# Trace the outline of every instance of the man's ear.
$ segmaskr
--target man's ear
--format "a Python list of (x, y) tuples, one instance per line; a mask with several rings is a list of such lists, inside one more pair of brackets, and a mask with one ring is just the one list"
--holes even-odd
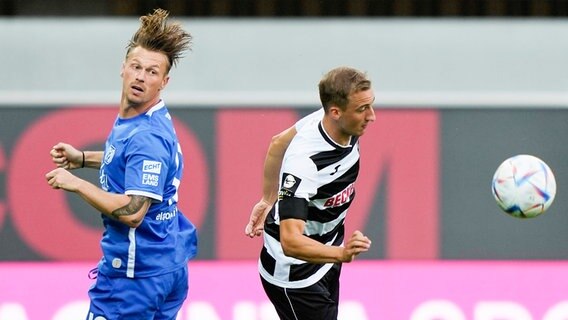
[(337, 120), (340, 118), (341, 114), (342, 113), (340, 108), (339, 107), (335, 105), (331, 105), (329, 108), (328, 112), (332, 119)]
[(162, 82), (162, 86), (161, 84), (160, 90), (163, 90), (165, 88), (169, 81), (169, 75), (165, 77), (164, 78)]

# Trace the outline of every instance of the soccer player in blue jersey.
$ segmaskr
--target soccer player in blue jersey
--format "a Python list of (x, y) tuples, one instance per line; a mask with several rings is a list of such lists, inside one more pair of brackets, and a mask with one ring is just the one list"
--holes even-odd
[[(105, 151), (80, 151), (67, 143), (57, 143), (49, 153), (58, 168), (46, 174), (47, 182), (54, 188), (77, 193), (89, 204), (101, 212), (104, 228), (101, 243), (103, 256), (99, 263), (96, 284), (89, 290), (90, 306), (87, 320), (119, 319), (123, 320), (174, 319), (187, 296), (189, 288), (188, 271), (188, 261), (197, 253), (197, 236), (195, 227), (178, 208), (178, 190), (182, 177), (184, 161), (170, 114), (159, 94), (168, 85), (170, 69), (190, 46), (192, 37), (177, 23), (168, 23), (168, 11), (157, 9), (152, 13), (140, 18), (141, 25), (128, 44), (121, 71), (122, 83), (122, 94), (117, 118), (105, 144)], [(72, 174), (70, 170), (84, 167), (99, 169), (100, 188)]]
[[(345, 237), (344, 222), (355, 194), (355, 183), (359, 170), (359, 137), (376, 117), (373, 109), (374, 95), (370, 82), (364, 73), (350, 67), (339, 67), (328, 72), (319, 83), (320, 99), (324, 109), (313, 113), (273, 138), (265, 161), (263, 199), (255, 205), (245, 231), (250, 238), (263, 234), (264, 242), (259, 261), (259, 271), (264, 289), (280, 318), (288, 320), (337, 320), (339, 299), (339, 279), (342, 262), (350, 262), (359, 254), (369, 250), (371, 241), (359, 231), (354, 231), (349, 237)], [(280, 173), (279, 184), (275, 183), (278, 168)]]

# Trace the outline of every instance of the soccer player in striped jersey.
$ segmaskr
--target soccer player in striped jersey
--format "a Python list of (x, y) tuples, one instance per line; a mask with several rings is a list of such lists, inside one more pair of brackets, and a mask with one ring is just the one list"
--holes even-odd
[[(350, 262), (359, 254), (369, 250), (371, 241), (359, 231), (355, 231), (345, 239), (344, 222), (355, 195), (355, 184), (359, 171), (359, 139), (369, 124), (376, 119), (372, 104), (375, 98), (370, 81), (363, 72), (349, 67), (339, 67), (328, 72), (319, 83), (320, 98), (323, 108), (301, 120), (293, 127), (274, 137), (269, 148), (265, 165), (264, 197), (254, 208), (245, 232), (249, 237), (260, 236), (263, 232), (264, 244), (260, 254), (259, 271), (264, 289), (281, 319), (308, 320), (324, 320), (337, 319), (339, 296), (339, 278), (342, 262)], [(275, 169), (281, 162), (277, 202), (273, 206)]]
[[(90, 306), (87, 320), (133, 319), (174, 319), (187, 296), (189, 288), (188, 271), (188, 262), (197, 252), (197, 236), (195, 227), (177, 207), (178, 190), (182, 177), (184, 163), (180, 145), (170, 115), (159, 93), (168, 85), (170, 69), (190, 46), (191, 35), (184, 30), (179, 23), (167, 23), (168, 12), (157, 8), (153, 13), (140, 18), (141, 26), (129, 42), (121, 71), (122, 83), (122, 96), (117, 118), (105, 144), (105, 151), (81, 151), (66, 143), (57, 143), (49, 153), (58, 168), (46, 174), (49, 184), (54, 188), (77, 193), (88, 203), (102, 213), (104, 231), (101, 242), (103, 257), (99, 263), (96, 284), (89, 290)], [(85, 167), (99, 169), (100, 188), (72, 174), (69, 170)]]

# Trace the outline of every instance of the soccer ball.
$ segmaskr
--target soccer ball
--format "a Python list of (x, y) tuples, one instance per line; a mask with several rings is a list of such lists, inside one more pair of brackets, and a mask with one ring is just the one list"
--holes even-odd
[(494, 175), (492, 182), (492, 192), (499, 207), (504, 211), (510, 215), (519, 218), (531, 218), (536, 217), (543, 213), (549, 208), (553, 201), (556, 193), (556, 182), (553, 173), (546, 163), (537, 157), (530, 155), (518, 155), (507, 159), (499, 166)]

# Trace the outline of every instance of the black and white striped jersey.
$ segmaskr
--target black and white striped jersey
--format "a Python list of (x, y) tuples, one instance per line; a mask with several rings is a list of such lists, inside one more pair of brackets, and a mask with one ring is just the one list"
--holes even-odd
[(344, 235), (344, 221), (349, 207), (355, 196), (354, 184), (359, 170), (359, 145), (357, 137), (352, 137), (350, 144), (346, 146), (339, 145), (330, 138), (323, 128), (320, 115), (318, 121), (309, 121), (299, 130), (286, 151), (280, 173), (280, 184), (279, 199), (267, 216), (265, 223), (264, 242), (259, 261), (259, 272), (266, 281), (278, 286), (288, 288), (300, 288), (309, 286), (320, 280), (334, 264), (314, 264), (284, 255), (280, 242), (280, 221), (290, 217), (306, 221), (304, 235), (327, 245), (339, 246), (343, 245)]

